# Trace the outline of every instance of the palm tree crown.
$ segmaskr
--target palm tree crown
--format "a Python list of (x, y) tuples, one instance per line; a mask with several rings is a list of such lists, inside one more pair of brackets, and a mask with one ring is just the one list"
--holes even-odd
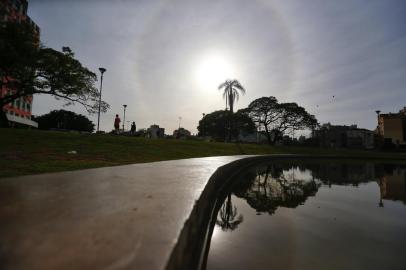
[(227, 107), (227, 103), (228, 103), (230, 110), (231, 114), (233, 111), (234, 102), (239, 99), (239, 92), (243, 93), (244, 95), (246, 91), (245, 89), (238, 81), (238, 80), (233, 79), (235, 80), (227, 80), (221, 84), (220, 84), (218, 88), (219, 90), (223, 90), (223, 97), (226, 101), (226, 109)]

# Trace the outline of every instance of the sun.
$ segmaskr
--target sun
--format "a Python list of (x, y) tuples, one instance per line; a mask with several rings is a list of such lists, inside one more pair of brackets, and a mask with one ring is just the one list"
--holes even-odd
[(225, 57), (220, 54), (216, 54), (212, 53), (202, 57), (197, 67), (196, 72), (196, 80), (200, 88), (204, 90), (210, 90), (219, 86), (223, 82), (227, 79), (233, 79), (233, 73), (232, 66), (229, 61)]

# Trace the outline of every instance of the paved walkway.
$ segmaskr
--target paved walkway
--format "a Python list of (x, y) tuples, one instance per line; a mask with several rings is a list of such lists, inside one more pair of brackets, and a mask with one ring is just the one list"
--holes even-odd
[(246, 156), (233, 156), (231, 157), (213, 157), (139, 164), (79, 171), (0, 179), (0, 269), (70, 269), (164, 269), (182, 228), (191, 213), (194, 203), (198, 199), (208, 180), (218, 167)]

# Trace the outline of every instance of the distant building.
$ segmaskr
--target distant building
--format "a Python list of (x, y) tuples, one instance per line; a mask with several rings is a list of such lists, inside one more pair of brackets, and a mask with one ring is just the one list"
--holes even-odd
[(237, 139), (239, 142), (250, 143), (266, 143), (268, 142), (267, 137), (264, 131), (259, 131), (255, 130), (252, 132), (245, 131), (240, 129)]
[(165, 134), (165, 130), (164, 128), (160, 128), (159, 125), (153, 124), (155, 125), (151, 125), (150, 128), (147, 129), (147, 136), (150, 138), (164, 138)]
[(385, 144), (393, 144), (402, 146), (406, 146), (406, 107), (405, 107), (397, 113), (379, 114), (378, 119), (377, 134), (383, 139)]
[(191, 132), (181, 127), (179, 129), (175, 130), (174, 129), (173, 136), (175, 138), (186, 138), (191, 136)]
[(374, 148), (374, 132), (366, 129), (357, 128), (357, 125), (345, 126), (347, 125), (332, 125), (329, 123), (322, 125), (320, 129), (315, 131), (315, 137), (318, 139), (320, 146), (324, 147), (343, 148), (359, 148), (370, 149)]
[[(0, 22), (17, 22), (21, 23), (23, 22), (27, 23), (32, 26), (37, 38), (39, 45), (40, 29), (30, 18), (27, 14), (28, 4), (28, 0), (0, 0)], [(7, 118), (12, 125), (21, 125), (33, 127), (38, 127), (37, 123), (31, 120), (31, 117), (33, 98), (32, 96), (25, 96), (17, 99), (1, 108), (6, 114)], [(6, 88), (4, 85), (0, 90), (0, 97), (13, 94), (17, 90)], [(1, 78), (2, 81), (6, 78)]]
[(300, 144), (304, 144), (306, 140), (306, 137), (302, 135), (301, 135), (298, 140), (298, 141)]

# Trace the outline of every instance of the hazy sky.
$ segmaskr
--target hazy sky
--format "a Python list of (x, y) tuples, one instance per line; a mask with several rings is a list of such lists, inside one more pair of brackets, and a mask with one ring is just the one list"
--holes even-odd
[[(216, 87), (226, 78), (237, 78), (248, 91), (237, 103), (237, 109), (245, 107), (254, 99), (264, 96), (274, 96), (281, 102), (296, 102), (315, 115), (321, 123), (330, 122), (334, 124), (357, 124), (361, 127), (372, 129), (376, 126), (376, 109), (386, 112), (396, 112), (406, 104), (406, 0), (359, 0), (337, 1), (315, 0), (302, 1), (240, 0), (138, 0), (69, 0), (31, 0), (28, 13), (41, 28), (41, 40), (47, 46), (58, 50), (63, 46), (69, 46), (84, 65), (97, 73), (100, 66), (107, 68), (103, 84), (103, 99), (111, 105), (110, 110), (101, 116), (101, 129), (108, 131), (112, 130), (115, 113), (123, 114), (123, 104), (127, 104), (126, 120), (135, 121), (138, 128), (145, 128), (154, 123), (164, 127), (169, 134), (178, 126), (178, 116), (182, 117), (181, 125), (194, 133), (202, 114), (225, 108), (225, 103)], [(36, 96), (32, 112), (37, 115), (61, 108), (61, 103), (49, 96)], [(66, 108), (87, 115), (83, 108), (75, 106)], [(97, 114), (91, 118), (97, 124)]]

